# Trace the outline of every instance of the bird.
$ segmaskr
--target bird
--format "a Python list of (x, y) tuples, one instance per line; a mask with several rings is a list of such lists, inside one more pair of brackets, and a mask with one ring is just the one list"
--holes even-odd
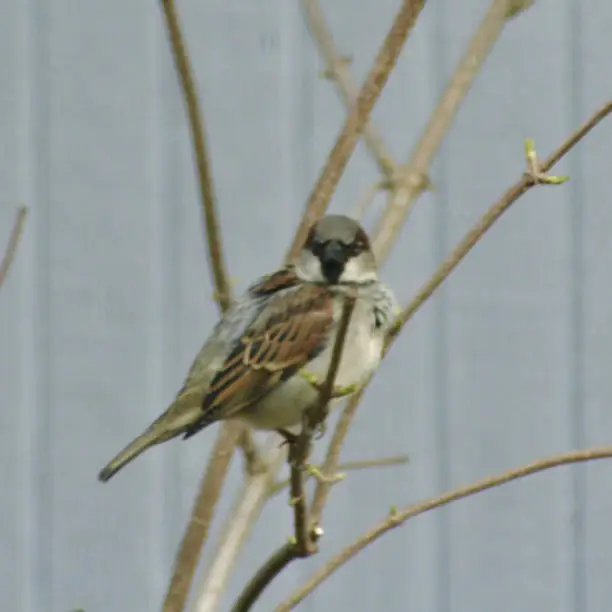
[(344, 215), (327, 214), (311, 225), (304, 246), (294, 260), (271, 274), (261, 277), (246, 290), (221, 317), (192, 363), (181, 388), (166, 411), (110, 461), (98, 474), (99, 481), (105, 482), (147, 449), (178, 436), (188, 439), (215, 422), (235, 419), (258, 430), (289, 431), (302, 423), (304, 412), (318, 400), (319, 392), (313, 381), (325, 382), (347, 293), (351, 292), (355, 298), (333, 387), (355, 392), (360, 389), (380, 363), (386, 335), (399, 312), (397, 300), (391, 288), (379, 279), (376, 262), (368, 236), (357, 220)]

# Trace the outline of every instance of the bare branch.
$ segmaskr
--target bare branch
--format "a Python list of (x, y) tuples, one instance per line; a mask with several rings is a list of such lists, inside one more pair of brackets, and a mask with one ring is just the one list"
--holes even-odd
[(296, 558), (296, 551), (295, 542), (292, 540), (281, 547), (271, 556), (257, 572), (240, 595), (238, 599), (232, 607), (232, 612), (247, 612), (257, 600), (266, 587), (292, 560)]
[(0, 263), (0, 286), (1, 288), (6, 279), (12, 265), (23, 230), (28, 210), (27, 207), (23, 206), (18, 209), (9, 240), (2, 259)]
[[(374, 468), (403, 466), (409, 462), (409, 457), (406, 455), (369, 460), (364, 460), (350, 461), (338, 464), (337, 469), (341, 472), (357, 471)], [(285, 479), (273, 485), (268, 496), (272, 497), (276, 495), (289, 485), (289, 479)], [(325, 474), (324, 465), (317, 466), (318, 470)], [(311, 520), (318, 523), (311, 509)]]
[[(328, 73), (345, 105), (350, 109), (356, 101), (359, 91), (351, 75), (346, 62), (335, 45), (331, 31), (325, 21), (325, 17), (317, 0), (300, 0), (306, 17), (306, 21), (311, 33), (326, 64)], [(363, 138), (367, 147), (376, 161), (381, 172), (388, 180), (393, 177), (395, 170), (395, 164), (382, 138), (370, 121), (366, 121), (363, 128)]]
[(467, 486), (461, 487), (419, 503), (410, 506), (398, 512), (394, 511), (385, 519), (335, 556), (319, 570), (302, 586), (295, 591), (283, 604), (276, 608), (276, 612), (287, 612), (295, 607), (318, 586), (327, 579), (340, 567), (371, 543), (388, 531), (401, 525), (409, 519), (433, 509), (529, 475), (563, 465), (602, 459), (612, 457), (612, 447), (604, 447), (580, 451), (575, 451), (539, 460), (501, 474), (487, 477)]
[(291, 472), (290, 480), (291, 502), (294, 508), (294, 523), (296, 543), (296, 556), (301, 557), (309, 556), (317, 551), (314, 524), (310, 524), (304, 489), (304, 473), (312, 445), (312, 438), (318, 427), (323, 425), (328, 413), (328, 405), (333, 393), (336, 376), (339, 368), (345, 340), (356, 299), (355, 295), (346, 295), (344, 302), (342, 315), (340, 320), (327, 374), (324, 382), (319, 391), (319, 400), (305, 415), (303, 429), (289, 452)]
[(303, 475), (312, 444), (312, 438), (318, 426), (323, 424), (328, 412), (328, 405), (333, 392), (335, 380), (341, 360), (344, 344), (355, 302), (355, 295), (346, 295), (341, 318), (339, 322), (329, 367), (324, 383), (320, 386), (318, 402), (304, 415), (302, 430), (295, 440), (290, 442), (289, 459), (291, 473), (290, 480), (290, 503), (294, 512), (294, 537), (271, 556), (249, 582), (238, 598), (232, 610), (248, 611), (263, 591), (284, 568), (295, 559), (309, 556), (317, 552), (317, 542), (323, 531), (310, 521), (305, 496)]
[(289, 252), (288, 259), (291, 259), (297, 255), (303, 244), (310, 226), (324, 214), (330, 199), (355, 147), (358, 138), (395, 64), (403, 46), (426, 0), (403, 0), (402, 5), (395, 18), (394, 22), (383, 43), (372, 68), (361, 89), (353, 106), (346, 119), (344, 126), (310, 195), (306, 210)]
[(432, 161), (455, 117), (460, 105), (510, 17), (519, 11), (519, 5), (523, 9), (532, 3), (524, 0), (494, 0), (470, 42), (448, 85), (421, 136), (408, 163), (405, 167), (398, 169), (396, 180), (396, 188), (392, 190), (378, 226), (373, 243), (374, 251), (379, 259), (385, 259), (413, 204), (427, 186), (427, 174)]
[[(534, 155), (532, 159), (528, 159), (528, 169), (516, 185), (507, 190), (500, 200), (489, 208), (474, 227), (451, 253), (402, 313), (397, 324), (388, 337), (387, 350), (404, 325), (417, 311), (493, 224), (516, 200), (533, 186), (544, 182), (542, 174), (546, 172), (612, 111), (612, 100), (607, 103), (590, 118), (550, 155), (547, 159), (540, 163)], [(347, 432), (360, 397), (354, 396), (344, 411), (330, 445), (324, 466), (330, 465), (326, 469), (333, 470), (337, 463), (339, 451)], [(278, 608), (277, 612), (290, 610), (340, 565), (347, 560), (338, 556), (333, 559), (304, 586), (294, 593), (288, 601)], [(317, 488), (311, 509), (311, 516), (319, 518), (330, 486), (320, 482)], [(566, 462), (585, 461), (594, 456), (581, 459), (569, 459), (534, 469), (539, 463), (519, 469), (515, 472), (527, 469), (529, 473)], [(526, 474), (520, 474), (480, 489), (488, 488)], [(532, 175), (534, 166), (538, 171), (536, 176)], [(359, 548), (346, 559), (358, 552)], [(577, 456), (569, 454), (561, 457)], [(454, 497), (443, 503), (455, 500)], [(602, 457), (611, 456), (603, 453)]]
[(267, 467), (256, 442), (255, 441), (252, 430), (248, 427), (244, 427), (240, 433), (237, 444), (242, 450), (245, 460), (245, 470), (248, 475), (253, 475), (265, 471)]
[(215, 443), (206, 472), (199, 487), (199, 491), (191, 513), (191, 517), (185, 531), (175, 560), (173, 574), (166, 595), (163, 607), (163, 612), (180, 612), (184, 610), (190, 587), (203, 545), (207, 537), (224, 481), (227, 475), (236, 444), (241, 430), (239, 426), (229, 427), (223, 426)]
[[(541, 177), (535, 178), (531, 175), (531, 161), (528, 170), (518, 182), (507, 190), (498, 201), (489, 208), (475, 225), (464, 237), (443, 262), (429, 280), (406, 307), (401, 314), (396, 325), (389, 335), (388, 344), (389, 346), (405, 324), (457, 266), (478, 241), (513, 203), (534, 186), (543, 182)], [(612, 100), (607, 103), (590, 118), (564, 142), (545, 160), (537, 165), (539, 173), (545, 173), (601, 121), (612, 112)]]
[[(508, 19), (530, 5), (530, 0), (494, 0), (473, 37), (446, 90), (442, 96), (413, 152), (412, 158), (407, 166), (397, 168), (390, 185), (391, 194), (372, 241), (379, 262), (384, 262), (401, 227), (405, 223), (410, 208), (424, 189), (431, 187), (427, 174), (432, 160), (455, 116), (459, 106)], [(338, 422), (328, 448), (322, 471), (326, 473), (333, 473), (336, 468), (342, 447), (362, 396), (360, 392), (350, 398)], [(319, 521), (330, 490), (330, 485), (320, 481), (316, 488), (311, 508), (312, 518)], [(364, 197), (365, 206), (373, 198), (379, 186), (377, 183)]]
[(266, 471), (254, 474), (245, 482), (232, 511), (228, 515), (212, 564), (200, 589), (193, 608), (193, 612), (212, 612), (217, 609), (218, 603), (238, 556), (256, 521), (266, 500), (276, 474), (285, 459), (285, 449), (280, 449), (277, 437), (273, 436), (270, 447), (265, 454), (272, 462)]
[(227, 309), (231, 302), (231, 290), (227, 275), (221, 243), (218, 218), (216, 210), (215, 197), (203, 122), (196, 85), (174, 0), (162, 0), (162, 6), (177, 71), (179, 75), (190, 125), (190, 132), (193, 144), (203, 210), (208, 251), (209, 265), (213, 276), (215, 291), (215, 299), (223, 311)]

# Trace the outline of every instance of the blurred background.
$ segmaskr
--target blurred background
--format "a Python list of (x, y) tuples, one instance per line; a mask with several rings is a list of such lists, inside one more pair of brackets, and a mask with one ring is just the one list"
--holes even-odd
[[(176, 441), (150, 451), (105, 486), (95, 479), (102, 465), (167, 406), (217, 316), (205, 256), (201, 216), (185, 111), (157, 1), (30, 0), (0, 3), (0, 246), (5, 246), (18, 204), (32, 207), (14, 267), (0, 294), (0, 610), (63, 612), (79, 607), (91, 612), (158, 610), (207, 457), (217, 432), (215, 426), (186, 443)], [(534, 188), (503, 217), (406, 328), (367, 393), (342, 456), (348, 460), (409, 453), (409, 466), (353, 473), (334, 490), (325, 514), (321, 555), (294, 564), (276, 580), (255, 609), (268, 611), (333, 553), (398, 506), (548, 454), (610, 442), (612, 429), (612, 329), (610, 163), (612, 120), (605, 121), (552, 171), (572, 177), (566, 186)], [(612, 595), (611, 462), (548, 471), (414, 519), (367, 549), (304, 602), (299, 610), (544, 611), (607, 611)], [(178, 4), (201, 94), (229, 270), (239, 290), (281, 262), (312, 187), (346, 114), (324, 70), (296, 0), (180, 0)], [(610, 96), (612, 4), (605, 0), (536, 0), (534, 7), (509, 23), (462, 107), (430, 174), (436, 189), (421, 196), (382, 274), (406, 303), (462, 235), (524, 169), (523, 139), (532, 136), (543, 158)], [(429, 0), (372, 117), (396, 159), (405, 162), (489, 0)], [(400, 0), (326, 0), (322, 3), (337, 43), (360, 81), (366, 75)], [(228, 609), (237, 592), (269, 553), (291, 533), (291, 516), (284, 495), (268, 504), (245, 550), (220, 609)], [(330, 210), (349, 212), (380, 174), (360, 143), (336, 192)], [(221, 520), (242, 480), (242, 460), (235, 458), (217, 518)], [(386, 200), (381, 193), (367, 215), (368, 230)], [(201, 570), (215, 550), (211, 540)]]

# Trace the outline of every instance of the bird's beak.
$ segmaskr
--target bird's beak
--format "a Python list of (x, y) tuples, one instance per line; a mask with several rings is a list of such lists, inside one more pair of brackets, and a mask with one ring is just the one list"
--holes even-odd
[(336, 283), (343, 271), (347, 259), (347, 255), (345, 247), (340, 241), (334, 240), (330, 240), (325, 246), (321, 255), (321, 264), (322, 270), (327, 279), (332, 283)]

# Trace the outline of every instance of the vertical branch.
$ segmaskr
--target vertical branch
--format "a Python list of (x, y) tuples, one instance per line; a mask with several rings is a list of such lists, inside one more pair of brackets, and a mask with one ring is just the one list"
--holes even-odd
[(402, 4), (376, 58), (373, 67), (364, 83), (352, 109), (347, 117), (343, 128), (328, 156), (325, 166), (309, 197), (305, 213), (294, 239), (288, 258), (291, 259), (297, 255), (303, 244), (309, 228), (325, 211), (334, 190), (347, 164), (362, 130), (395, 65), (402, 48), (426, 0), (403, 0)]
[[(226, 270), (221, 243), (219, 224), (216, 210), (214, 190), (204, 128), (196, 85), (174, 0), (162, 0), (163, 13), (179, 78), (185, 101), (194, 153), (204, 220), (209, 264), (213, 278), (215, 298), (223, 312), (231, 305), (231, 292)], [(182, 612), (201, 551), (206, 540), (217, 503), (226, 477), (236, 444), (244, 428), (240, 424), (227, 423), (222, 426), (215, 444), (193, 508), (191, 518), (182, 539), (175, 561), (173, 575), (167, 590), (163, 608), (164, 612)]]
[(202, 549), (207, 537), (224, 481), (227, 475), (236, 443), (240, 434), (240, 427), (230, 427), (226, 424), (222, 428), (214, 446), (208, 466), (200, 485), (198, 494), (194, 503), (190, 519), (182, 538), (175, 560), (173, 574), (167, 590), (163, 606), (163, 612), (182, 612), (185, 607), (194, 573), (197, 566)]
[(221, 245), (219, 225), (215, 202), (213, 184), (202, 116), (196, 85), (174, 0), (162, 0), (162, 6), (177, 71), (180, 79), (190, 126), (190, 132), (193, 144), (205, 224), (205, 228), (208, 250), (209, 264), (213, 277), (215, 289), (215, 298), (224, 312), (231, 304), (231, 292)]
[(1, 288), (6, 279), (12, 265), (23, 230), (27, 213), (27, 208), (24, 206), (18, 209), (9, 240), (2, 259), (0, 263), (0, 286)]

